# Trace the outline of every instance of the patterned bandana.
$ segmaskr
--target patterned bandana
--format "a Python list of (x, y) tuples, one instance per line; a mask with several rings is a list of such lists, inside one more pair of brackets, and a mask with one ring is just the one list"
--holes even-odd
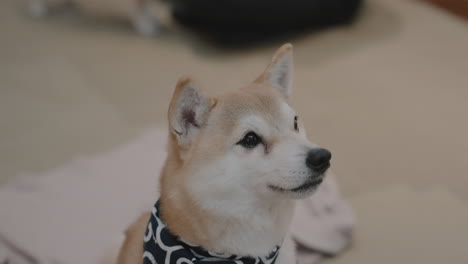
[(181, 239), (171, 233), (159, 217), (159, 200), (152, 209), (152, 214), (150, 218), (144, 238), (144, 246), (143, 263), (146, 264), (274, 264), (279, 252), (279, 246), (276, 246), (274, 250), (266, 257), (240, 257), (232, 255), (219, 254), (207, 251), (198, 246), (192, 245), (186, 242), (181, 241)]

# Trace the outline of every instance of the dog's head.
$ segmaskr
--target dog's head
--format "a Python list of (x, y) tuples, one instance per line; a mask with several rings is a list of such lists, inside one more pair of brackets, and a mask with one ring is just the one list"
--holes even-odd
[(267, 69), (252, 83), (234, 92), (215, 97), (208, 96), (189, 78), (184, 78), (178, 82), (169, 110), (169, 122), (171, 137), (169, 151), (179, 160), (171, 166), (178, 176), (167, 175), (167, 178), (179, 176), (172, 188), (184, 188), (197, 202), (211, 200), (211, 206), (225, 206), (224, 201), (243, 203), (267, 199), (271, 201), (277, 198), (303, 198), (313, 193), (321, 182), (330, 164), (331, 155), (329, 151), (319, 147), (308, 140), (300, 117), (287, 102), (292, 90), (293, 64), (291, 44), (286, 44), (277, 51)]

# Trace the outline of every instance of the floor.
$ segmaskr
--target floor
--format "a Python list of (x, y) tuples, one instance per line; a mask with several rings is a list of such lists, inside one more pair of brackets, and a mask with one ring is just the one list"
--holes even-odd
[[(341, 257), (329, 261), (335, 263), (396, 263), (439, 263), (449, 257), (461, 263), (468, 260), (465, 254), (468, 217), (468, 139), (468, 49), (468, 24), (462, 19), (419, 1), (399, 1), (369, 0), (359, 19), (354, 25), (302, 36), (291, 40), (295, 47), (295, 88), (292, 103), (300, 114), (312, 139), (334, 151), (333, 169), (339, 178), (343, 192), (350, 198), (358, 213), (362, 232), (358, 232), (356, 247)], [(176, 27), (165, 30), (161, 36), (151, 39), (138, 37), (127, 24), (113, 24), (67, 11), (63, 14), (58, 12), (43, 20), (27, 17), (22, 1), (2, 0), (0, 6), (0, 181), (4, 182), (22, 172), (39, 172), (49, 170), (77, 157), (102, 152), (125, 142), (151, 127), (165, 125), (167, 102), (178, 77), (188, 74), (198, 77), (210, 92), (217, 93), (236, 88), (255, 78), (264, 68), (277, 44), (245, 51), (226, 51), (204, 42), (192, 34)]]

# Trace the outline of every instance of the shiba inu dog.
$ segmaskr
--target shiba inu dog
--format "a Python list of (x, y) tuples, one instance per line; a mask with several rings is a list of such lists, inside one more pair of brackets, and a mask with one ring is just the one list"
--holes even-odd
[[(129, 227), (118, 260), (118, 264), (151, 263), (203, 263), (204, 258), (232, 263), (262, 263), (295, 264), (295, 247), (287, 232), (293, 215), (295, 200), (311, 196), (322, 181), (330, 165), (331, 153), (308, 140), (301, 119), (287, 102), (292, 92), (293, 76), (293, 57), (291, 44), (285, 44), (276, 53), (265, 71), (252, 83), (236, 91), (215, 97), (209, 96), (190, 78), (183, 78), (177, 83), (168, 112), (169, 130), (168, 155), (160, 178), (161, 196), (153, 211), (144, 214)], [(155, 243), (156, 253), (146, 247), (146, 243)], [(186, 252), (181, 253), (184, 257), (177, 257), (178, 250)], [(164, 236), (169, 236), (170, 242), (164, 242)]]

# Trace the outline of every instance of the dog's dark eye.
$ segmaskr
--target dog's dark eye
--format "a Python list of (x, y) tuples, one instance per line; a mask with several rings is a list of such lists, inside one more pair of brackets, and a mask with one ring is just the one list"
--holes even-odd
[(262, 142), (261, 138), (255, 133), (253, 132), (249, 132), (244, 136), (245, 137), (236, 144), (238, 144), (246, 148), (250, 149), (255, 148), (258, 144), (262, 143)]
[(298, 133), (299, 130), (298, 123), (298, 118), (296, 115), (294, 118), (294, 131), (295, 129)]

